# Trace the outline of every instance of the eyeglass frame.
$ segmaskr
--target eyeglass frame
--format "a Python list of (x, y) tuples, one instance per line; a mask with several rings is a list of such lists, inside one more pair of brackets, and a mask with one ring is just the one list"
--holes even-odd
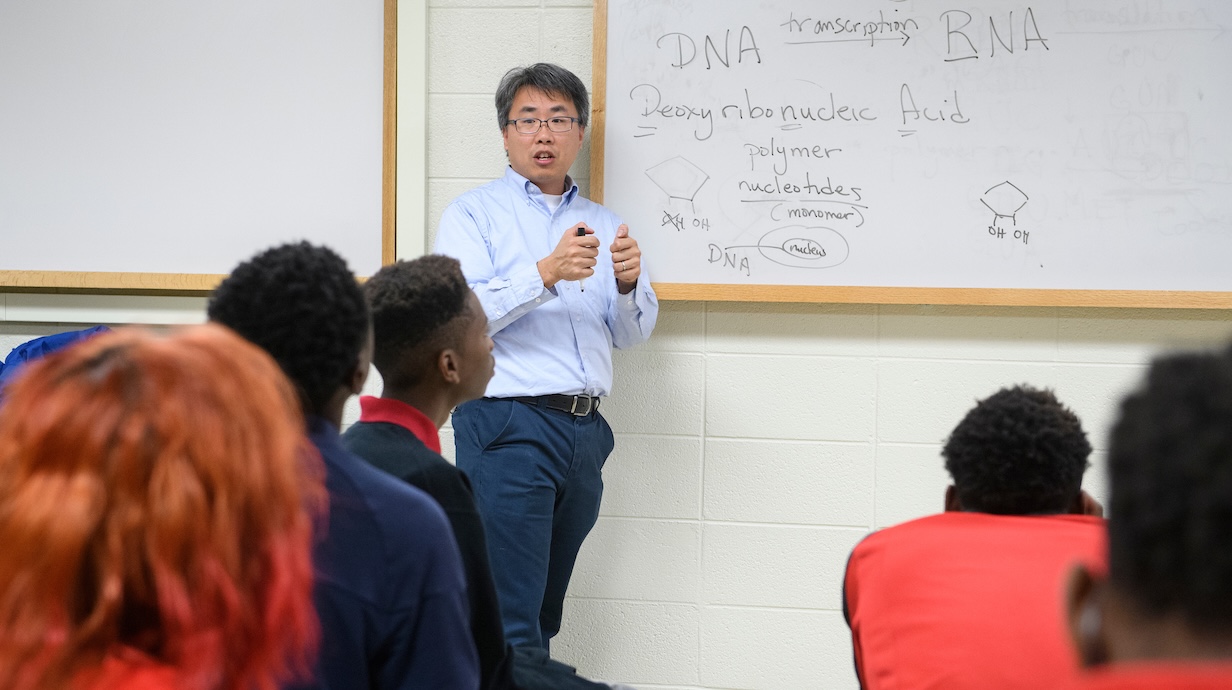
[[(511, 119), (506, 120), (506, 126), (513, 125), (515, 130), (518, 134), (531, 135), (539, 133), (543, 128), (546, 125), (550, 132), (557, 133), (566, 133), (572, 131), (575, 123), (580, 123), (581, 121), (579, 117), (559, 116), (545, 119), (531, 117)], [(538, 126), (532, 131), (522, 131), (519, 127), (518, 123), (532, 121), (537, 122)], [(553, 129), (550, 123), (556, 120), (563, 120), (568, 121), (569, 125), (567, 129), (559, 130)]]

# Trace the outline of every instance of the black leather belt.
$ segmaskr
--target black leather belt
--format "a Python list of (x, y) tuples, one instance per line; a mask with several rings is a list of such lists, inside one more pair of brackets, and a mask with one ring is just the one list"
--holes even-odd
[(554, 394), (530, 397), (513, 397), (509, 399), (527, 404), (565, 412), (579, 417), (588, 415), (598, 409), (601, 400), (598, 396), (578, 395), (567, 395)]

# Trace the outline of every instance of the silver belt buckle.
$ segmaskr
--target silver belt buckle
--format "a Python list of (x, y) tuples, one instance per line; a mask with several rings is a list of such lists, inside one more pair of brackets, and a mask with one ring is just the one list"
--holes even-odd
[[(588, 415), (592, 408), (593, 400), (590, 396), (580, 395), (575, 395), (571, 406), (570, 413), (575, 416), (584, 416)], [(584, 399), (586, 402), (586, 409), (580, 412), (578, 410), (578, 405), (579, 401)]]

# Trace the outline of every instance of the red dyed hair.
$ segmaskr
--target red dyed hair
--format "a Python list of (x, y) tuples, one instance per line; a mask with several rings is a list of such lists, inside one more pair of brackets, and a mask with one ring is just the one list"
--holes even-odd
[(175, 670), (179, 687), (197, 690), (268, 690), (308, 672), (319, 629), (312, 603), (311, 534), (316, 512), (325, 506), (320, 459), (307, 441), (295, 393), (270, 357), (224, 328), (209, 324), (164, 338), (133, 329), (100, 336), (34, 363), (8, 387), (0, 416), (0, 689), (27, 690), (72, 686), (114, 657), (135, 650)]

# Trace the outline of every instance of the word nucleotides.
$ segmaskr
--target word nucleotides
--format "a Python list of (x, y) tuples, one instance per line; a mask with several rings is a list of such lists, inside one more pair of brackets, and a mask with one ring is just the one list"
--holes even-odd
[[(843, 280), (914, 260), (916, 236), (904, 243), (895, 238), (942, 216), (967, 232), (977, 230), (985, 247), (997, 240), (1036, 251), (1032, 224), (1017, 215), (1026, 202), (1025, 188), (1047, 201), (1052, 181), (1041, 182), (1021, 163), (1049, 155), (1048, 145), (1030, 137), (1056, 130), (1048, 112), (1038, 115), (1078, 44), (1095, 41), (1058, 20), (1057, 2), (1018, 6), (1015, 0), (994, 0), (957, 7), (932, 0), (814, 3), (791, 0), (725, 4), (721, 9), (704, 0), (639, 1), (624, 10), (617, 58), (623, 69), (609, 82), (606, 155), (625, 186), (619, 200), (635, 210), (661, 251), (680, 258), (677, 269), (691, 281), (727, 280), (792, 284)], [(973, 193), (965, 175), (996, 173)], [(1081, 102), (1070, 97), (1062, 114), (1069, 117)]]

